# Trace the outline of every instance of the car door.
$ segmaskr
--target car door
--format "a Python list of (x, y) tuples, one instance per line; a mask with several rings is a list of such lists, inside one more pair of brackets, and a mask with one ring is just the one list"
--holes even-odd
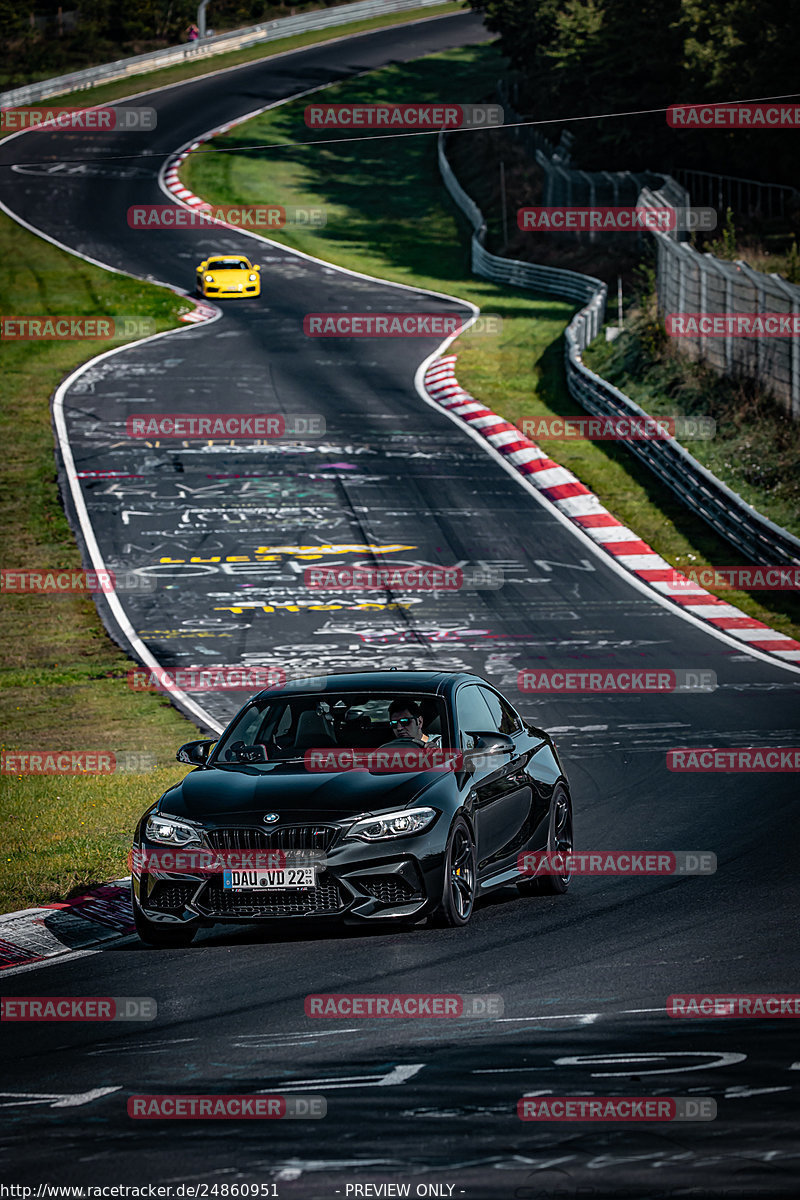
[[(469, 794), (469, 802), (475, 828), (479, 877), (483, 880), (515, 866), (516, 852), (524, 845), (532, 806), (532, 795), (524, 770), (524, 761), (515, 744), (514, 753), (478, 757), (473, 769)], [(475, 684), (464, 684), (458, 689), (455, 702), (456, 721), (462, 751), (474, 749), (476, 733), (505, 732), (500, 726), (504, 719), (501, 708), (493, 702), (493, 693)]]

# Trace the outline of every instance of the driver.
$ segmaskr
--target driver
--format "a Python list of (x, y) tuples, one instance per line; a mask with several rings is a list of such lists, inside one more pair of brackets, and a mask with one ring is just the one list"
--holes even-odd
[(418, 744), (433, 747), (439, 747), (443, 744), (440, 735), (429, 735), (424, 733), (422, 728), (423, 722), (422, 710), (416, 702), (398, 699), (392, 702), (389, 708), (389, 719), (394, 737), (398, 740), (410, 740)]

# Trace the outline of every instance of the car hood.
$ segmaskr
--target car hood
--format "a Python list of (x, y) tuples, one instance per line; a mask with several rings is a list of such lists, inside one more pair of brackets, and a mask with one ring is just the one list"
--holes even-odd
[(271, 811), (279, 814), (282, 824), (293, 821), (330, 821), (412, 805), (450, 773), (433, 771), (402, 774), (359, 770), (331, 773), (310, 773), (300, 766), (279, 763), (266, 768), (245, 766), (199, 769), (188, 774), (180, 784), (165, 793), (158, 805), (160, 811), (200, 821), (245, 820)]
[(241, 269), (219, 269), (209, 268), (204, 273), (212, 276), (215, 282), (223, 284), (233, 284), (246, 281), (248, 275), (255, 272)]

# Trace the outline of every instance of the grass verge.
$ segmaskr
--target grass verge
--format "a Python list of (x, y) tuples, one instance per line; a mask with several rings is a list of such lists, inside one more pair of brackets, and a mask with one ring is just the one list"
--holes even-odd
[(612, 382), (652, 415), (712, 416), (716, 423), (715, 438), (692, 443), (692, 452), (699, 461), (769, 519), (798, 536), (800, 532), (800, 426), (781, 406), (749, 381), (726, 378), (684, 356), (663, 334), (653, 346), (655, 327), (639, 308), (630, 311), (627, 328), (614, 340), (608, 343), (602, 333), (582, 356), (588, 367)]
[[(303, 123), (304, 101), (271, 110), (208, 144), (206, 153), (188, 158), (182, 170), (183, 181), (193, 191), (214, 203), (326, 206), (327, 224), (319, 229), (288, 228), (271, 233), (273, 239), (331, 262), (392, 280), (457, 294), (504, 318), (500, 335), (466, 335), (455, 342), (459, 380), (471, 393), (510, 420), (549, 415), (586, 415), (567, 392), (563, 368), (563, 329), (573, 309), (565, 303), (476, 279), (469, 271), (468, 227), (445, 193), (437, 170), (434, 138), (420, 137), (350, 141), (313, 148), (315, 136)], [(688, 509), (620, 444), (585, 441), (541, 443), (543, 449), (597, 493), (607, 508), (678, 569), (711, 564), (747, 565), (745, 561)], [(439, 54), (408, 65), (390, 67), (325, 91), (328, 103), (442, 98), (442, 77), (448, 80), (448, 94), (476, 101), (487, 99), (503, 64), (496, 50), (485, 46)], [(800, 605), (786, 593), (746, 593), (727, 591), (718, 593), (750, 615), (791, 636), (800, 638)], [(476, 134), (455, 137), (454, 160), (469, 158)], [(285, 149), (252, 149), (262, 143), (280, 143)], [(686, 442), (693, 453), (708, 443)]]
[[(152, 798), (186, 773), (174, 760), (176, 746), (198, 735), (195, 727), (159, 695), (130, 692), (125, 678), (132, 661), (108, 639), (91, 597), (3, 594), (0, 606), (0, 716), (3, 750), (145, 750), (157, 755), (154, 772), (97, 776), (2, 776), (0, 912), (66, 897), (93, 884), (126, 874), (126, 858), (134, 822)], [(80, 556), (58, 496), (49, 396), (68, 371), (115, 343), (91, 341), (3, 342), (3, 405), (0, 414), (0, 519), (4, 533), (3, 567), (81, 567)], [(12, 295), (16, 315), (138, 316), (152, 319), (158, 331), (178, 325), (178, 315), (190, 306), (170, 291), (102, 271), (50, 245), (0, 214), (0, 294), (6, 315)]]

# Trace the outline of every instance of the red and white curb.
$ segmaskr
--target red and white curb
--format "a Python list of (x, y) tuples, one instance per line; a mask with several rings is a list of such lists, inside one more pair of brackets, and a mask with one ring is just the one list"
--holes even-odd
[(800, 643), (748, 616), (733, 605), (721, 600), (676, 571), (645, 542), (604, 508), (599, 499), (574, 474), (551, 459), (515, 426), (477, 401), (459, 385), (455, 375), (456, 354), (438, 358), (424, 373), (425, 388), (433, 400), (475, 430), (568, 519), (580, 528), (621, 566), (687, 612), (750, 647), (787, 662), (800, 663)]
[(187, 295), (187, 299), (195, 306), (193, 310), (185, 314), (178, 319), (185, 323), (199, 323), (210, 319), (217, 314), (217, 309), (212, 306), (202, 302), (195, 300)]
[[(232, 127), (232, 123), (202, 138), (170, 160), (163, 177), (166, 188), (183, 204), (194, 209), (212, 208), (208, 203), (185, 187), (178, 176), (179, 168), (192, 151), (218, 133), (224, 132)], [(202, 301), (194, 300), (195, 310), (180, 319), (185, 322), (196, 323), (204, 321), (216, 314), (217, 309)], [(224, 222), (215, 220), (217, 224), (224, 225)]]
[(188, 158), (191, 152), (199, 148), (201, 144), (217, 134), (232, 127), (229, 125), (205, 136), (180, 153), (170, 160), (164, 175), (164, 182), (167, 188), (171, 192), (185, 205), (198, 209), (203, 206), (211, 207), (208, 203), (185, 187), (179, 177), (179, 170), (184, 161)]
[(53, 903), (0, 916), (0, 971), (43, 961), (72, 951), (87, 949), (134, 932), (128, 879), (119, 879), (89, 890), (86, 894), (68, 901)]

